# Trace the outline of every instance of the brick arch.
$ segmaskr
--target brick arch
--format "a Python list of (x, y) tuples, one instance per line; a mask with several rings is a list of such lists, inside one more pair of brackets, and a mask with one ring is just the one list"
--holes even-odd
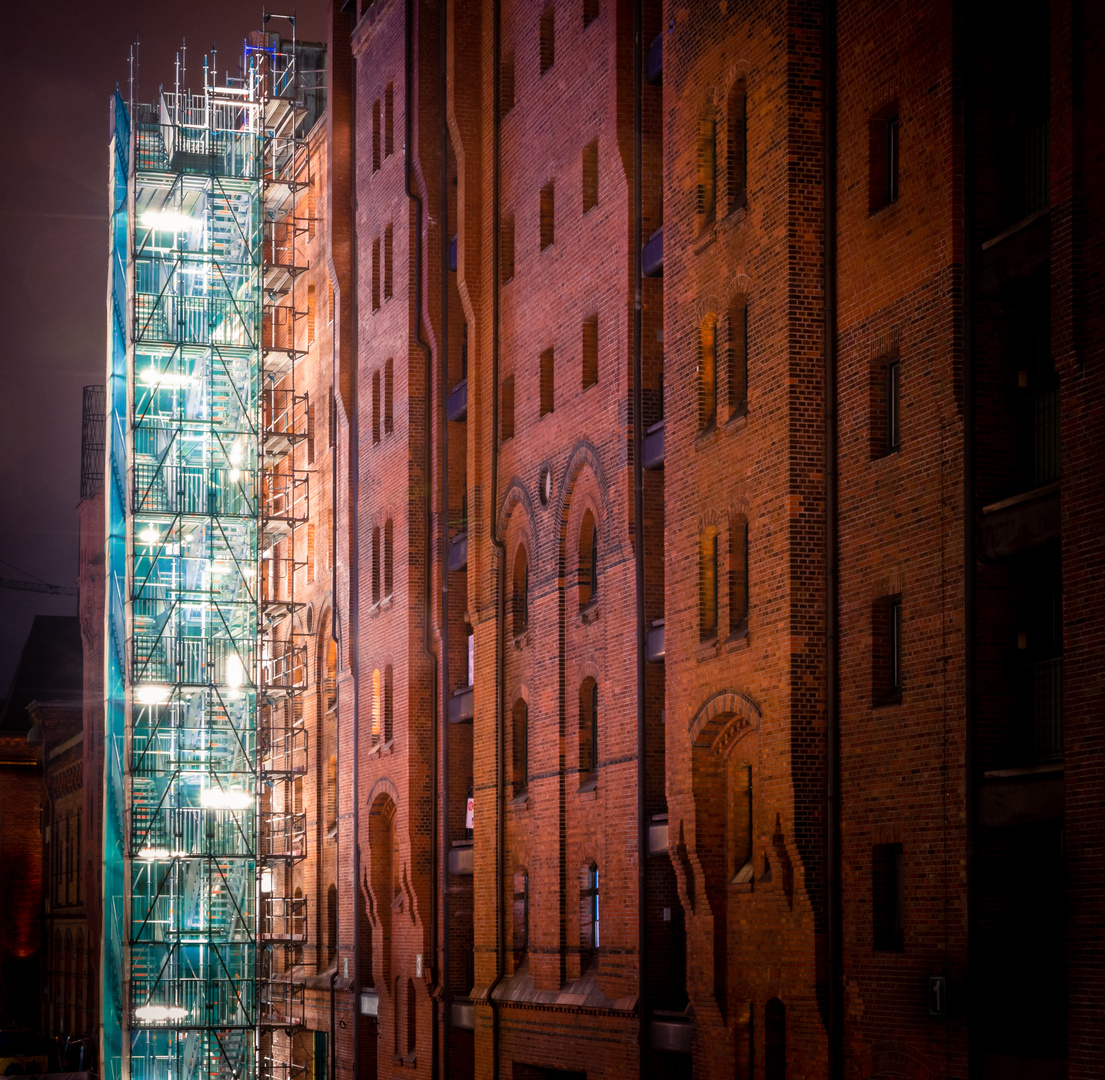
[(521, 479), (516, 474), (509, 482), (503, 496), (498, 516), (497, 529), (499, 537), (505, 537), (509, 523), (516, 508), (522, 506), (532, 535), (532, 526), (534, 515), (533, 503), (528, 491)]
[(708, 527), (720, 528), (725, 522), (725, 516), (723, 512), (719, 512), (716, 508), (710, 507), (699, 516), (698, 531), (699, 536)]
[(399, 801), (398, 793), (394, 783), (390, 778), (385, 776), (378, 779), (371, 790), (367, 800), (367, 805), (371, 811), (382, 795), (389, 797), (393, 805), (397, 809)]
[(727, 102), (729, 94), (734, 84), (742, 79), (747, 85), (750, 80), (749, 74), (751, 66), (747, 58), (741, 57), (732, 64), (721, 78), (716, 91), (716, 102), (719, 107)]
[(601, 669), (593, 662), (589, 660), (585, 660), (577, 666), (575, 673), (574, 685), (578, 689), (588, 677), (593, 678), (601, 687), (603, 682)]
[(761, 718), (761, 708), (751, 697), (736, 689), (723, 689), (716, 692), (702, 704), (691, 719), (688, 725), (692, 746), (697, 749), (709, 749), (720, 755), (725, 755), (732, 746), (749, 731), (758, 730)]
[(731, 524), (734, 520), (742, 518), (746, 521), (750, 520), (750, 505), (748, 499), (743, 496), (738, 496), (730, 501), (727, 512), (728, 520)]
[(598, 496), (595, 507), (598, 526), (609, 519), (609, 509), (606, 496), (607, 488), (605, 476), (597, 449), (587, 440), (580, 440), (573, 448), (558, 488), (557, 511), (557, 560), (558, 572), (563, 579), (567, 571), (568, 527), (575, 490), (584, 469), (589, 467), (595, 479)]
[(751, 298), (753, 290), (753, 283), (751, 277), (742, 270), (731, 276), (731, 283), (729, 289), (729, 307), (738, 300), (742, 300), (746, 302)]
[(703, 323), (708, 316), (713, 316), (716, 320), (720, 320), (723, 313), (728, 310), (717, 292), (710, 292), (699, 298), (695, 304), (695, 332), (699, 332)]

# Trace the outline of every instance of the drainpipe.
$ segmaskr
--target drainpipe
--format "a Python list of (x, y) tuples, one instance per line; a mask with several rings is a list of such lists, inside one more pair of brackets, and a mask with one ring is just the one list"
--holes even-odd
[(645, 577), (643, 531), (643, 471), (642, 310), (642, 270), (643, 138), (642, 125), (643, 103), (643, 23), (642, 0), (634, 0), (634, 149), (633, 208), (633, 432), (634, 548), (636, 608), (637, 780), (638, 898), (638, 958), (639, 1068), (641, 1079), (645, 1078), (649, 1020), (646, 1007), (647, 881), (648, 837), (646, 817), (646, 684)]
[(492, 158), (492, 442), (491, 464), (490, 537), (498, 556), (496, 602), (496, 862), (495, 875), (496, 947), (496, 973), (488, 991), (488, 1000), (492, 1013), (492, 1078), (498, 1080), (500, 1073), (500, 1019), (493, 994), (505, 975), (505, 913), (503, 903), (503, 878), (505, 855), (505, 607), (506, 557), (505, 543), (498, 532), (498, 465), (500, 422), (499, 366), (500, 296), (500, 215), (501, 97), (501, 0), (493, 0), (493, 125)]
[(329, 1079), (333, 1080), (336, 1076), (336, 1014), (335, 987), (337, 976), (337, 962), (335, 957), (335, 969), (331, 974), (329, 980), (330, 1010), (329, 1041)]
[[(967, 922), (967, 979), (975, 969), (977, 953), (973, 931), (976, 885), (975, 854), (977, 801), (975, 763), (977, 733), (976, 548), (975, 526), (976, 382), (974, 337), (976, 157), (974, 132), (975, 112), (975, 83), (969, 59), (975, 36), (970, 5), (965, 5), (959, 62), (962, 66), (964, 85), (964, 114), (963, 119), (964, 189), (962, 202), (963, 388), (963, 511), (964, 639), (964, 697), (965, 731), (964, 753)], [(968, 1069), (974, 1062), (977, 1037), (970, 1039), (973, 1025), (968, 1028)], [(965, 1001), (969, 992), (969, 982), (964, 991)]]
[(447, 50), (448, 40), (447, 2), (439, 5), (439, 62), (441, 125), (440, 217), (441, 263), (441, 327), (439, 357), (438, 399), (440, 412), (441, 450), (441, 484), (440, 507), (441, 534), (439, 575), (440, 581), (440, 787), (441, 796), (439, 865), (441, 900), (441, 942), (439, 983), (442, 1005), (441, 1077), (449, 1078), (450, 980), (450, 939), (448, 858), (449, 844), (449, 735), (448, 706), (450, 686), (449, 661), (449, 461), (449, 423), (446, 408), (448, 390), (449, 328), (449, 261), (450, 233), (448, 213), (449, 191), (447, 104), (448, 82)]
[[(405, 193), (415, 209), (414, 274), (415, 343), (424, 355), (424, 382), (427, 404), (430, 400), (433, 375), (432, 352), (422, 335), (423, 275), (422, 241), (423, 203), (413, 181), (413, 130), (414, 0), (405, 0), (405, 75), (404, 80), (405, 164)], [(431, 666), (431, 686), (436, 687), (438, 672), (431, 625), (433, 593), (431, 553), (433, 544), (432, 527), (432, 426), (428, 407), (425, 416), (424, 461), (424, 481), (426, 493), (424, 529), (424, 603), (422, 649)], [(437, 810), (435, 772), (437, 752), (431, 754), (431, 780), (430, 877), (430, 942), (436, 953), (438, 937), (437, 877), (436, 840), (435, 817)], [(436, 997), (431, 991), (431, 1077), (437, 1077), (439, 1038)]]
[(840, 810), (839, 657), (838, 507), (837, 398), (836, 127), (836, 54), (837, 48), (835, 0), (826, 0), (824, 7), (823, 42), (824, 97), (823, 120), (824, 343), (826, 547), (826, 669), (827, 691), (826, 714), (827, 744), (826, 778), (827, 826), (827, 909), (829, 1077), (833, 1080), (843, 1080), (843, 995), (841, 941), (842, 918)]

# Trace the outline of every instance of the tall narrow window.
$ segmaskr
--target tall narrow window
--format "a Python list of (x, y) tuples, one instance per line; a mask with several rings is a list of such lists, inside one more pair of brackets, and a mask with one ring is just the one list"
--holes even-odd
[(379, 371), (374, 371), (372, 378), (372, 440), (373, 444), (379, 444), (381, 435), (380, 430), (381, 406), (380, 395), (380, 375)]
[(388, 358), (385, 363), (384, 372), (383, 401), (383, 428), (384, 434), (391, 434), (394, 426), (393, 412), (394, 394), (394, 363), (393, 358)]
[(707, 641), (717, 636), (718, 627), (718, 536), (716, 528), (710, 527), (703, 531), (700, 540), (699, 592), (699, 606), (700, 640)]
[(593, 314), (584, 321), (582, 331), (582, 386), (584, 390), (597, 383), (599, 375), (598, 366), (598, 341), (597, 314)]
[(745, 762), (735, 761), (729, 764), (727, 778), (727, 808), (728, 812), (727, 845), (727, 862), (726, 875), (735, 883), (746, 883), (752, 880), (753, 860), (752, 833), (753, 829), (752, 808), (752, 789), (751, 766)]
[(514, 437), (515, 431), (515, 383), (514, 376), (512, 375), (503, 380), (500, 388), (501, 402), (500, 429), (500, 440), (505, 441)]
[(500, 270), (501, 282), (505, 284), (513, 279), (515, 272), (515, 232), (513, 215), (507, 215), (502, 218), (500, 229)]
[(380, 170), (381, 160), (381, 111), (380, 102), (378, 98), (373, 102), (372, 155), (372, 168), (374, 172)]
[(712, 115), (699, 120), (697, 156), (697, 214), (699, 229), (703, 229), (712, 224), (715, 219), (716, 207), (716, 122)]
[(337, 776), (337, 758), (335, 754), (330, 754), (327, 765), (326, 816), (328, 831), (336, 827), (338, 811)]
[(393, 294), (393, 227), (389, 225), (385, 228), (384, 239), (383, 264), (383, 293), (384, 299), (390, 299)]
[(328, 281), (328, 292), (327, 315), (328, 321), (332, 323), (335, 315), (335, 294), (333, 280)]
[(904, 947), (902, 848), (901, 843), (875, 844), (873, 850), (873, 891), (874, 947), (876, 951), (902, 951)]
[(583, 0), (582, 20), (585, 29), (599, 14), (599, 0)]
[(314, 284), (309, 284), (307, 292), (307, 312), (306, 327), (308, 347), (315, 341), (316, 334), (315, 329), (316, 325), (315, 321), (316, 313), (315, 288)]
[(307, 464), (310, 465), (314, 463), (316, 450), (315, 433), (315, 407), (314, 402), (309, 402), (307, 409)]
[(597, 598), (598, 573), (597, 568), (598, 546), (597, 529), (593, 513), (588, 509), (584, 514), (580, 530), (578, 552), (578, 591), (579, 605), (581, 610)]
[(529, 773), (528, 748), (528, 705), (523, 699), (518, 699), (514, 704), (512, 712), (512, 744), (513, 788), (515, 796), (527, 790)]
[(505, 116), (513, 107), (515, 103), (515, 66), (514, 55), (512, 51), (503, 54), (500, 67), (500, 80), (499, 95), (500, 115)]
[(765, 1080), (786, 1080), (786, 1035), (785, 1006), (777, 997), (767, 1001), (765, 1008)]
[(899, 148), (899, 120), (897, 103), (893, 103), (869, 119), (869, 210), (872, 214), (898, 200)]
[(378, 526), (373, 529), (372, 538), (372, 602), (374, 606), (380, 604), (381, 594), (381, 531)]
[(599, 870), (593, 863), (583, 868), (581, 876), (580, 901), (580, 950), (582, 963), (593, 958), (600, 946)]
[(371, 727), (372, 742), (374, 746), (379, 742), (382, 728), (382, 688), (381, 673), (379, 669), (374, 669), (372, 679), (372, 704)]
[(540, 355), (540, 416), (543, 417), (554, 410), (554, 350), (550, 348), (543, 351)]
[(372, 310), (376, 312), (380, 307), (380, 240), (378, 236), (373, 240), (372, 257)]
[(598, 163), (597, 140), (593, 140), (583, 148), (582, 159), (582, 208), (584, 215), (598, 204)]
[(747, 205), (746, 177), (747, 162), (746, 97), (745, 82), (739, 79), (730, 90), (727, 105), (727, 170), (727, 208), (729, 212), (743, 208)]
[(384, 580), (383, 584), (385, 597), (391, 597), (393, 590), (393, 520), (389, 517), (385, 521), (384, 534)]
[(889, 622), (890, 640), (890, 695), (896, 697), (901, 695), (903, 683), (902, 660), (902, 605), (900, 596), (890, 600)]
[(316, 526), (313, 522), (309, 522), (307, 526), (307, 539), (306, 568), (307, 582), (312, 583), (315, 579), (316, 541)]
[(717, 412), (717, 317), (709, 313), (700, 325), (698, 359), (699, 430), (704, 433), (716, 426)]
[(745, 300), (741, 299), (734, 302), (729, 309), (728, 391), (730, 418), (747, 414), (747, 358), (748, 352), (747, 305)]
[(747, 627), (749, 609), (748, 578), (748, 521), (742, 516), (735, 516), (730, 524), (729, 577), (729, 628), (731, 636), (742, 633)]
[(597, 762), (598, 692), (597, 682), (593, 677), (589, 677), (582, 682), (579, 693), (579, 778), (581, 786), (596, 778)]
[(542, 251), (552, 245), (554, 241), (554, 185), (551, 181), (540, 190), (540, 247)]
[(894, 704), (901, 700), (904, 680), (902, 646), (902, 605), (900, 595), (878, 598), (872, 605), (872, 701), (875, 706)]
[(888, 452), (900, 450), (900, 358), (895, 356), (890, 358), (886, 366), (886, 415), (887, 425), (886, 436)]
[(413, 1057), (416, 1051), (417, 1033), (417, 1005), (415, 984), (413, 979), (408, 978), (407, 985), (406, 1008), (407, 1043), (406, 1052), (408, 1057)]
[(514, 959), (516, 964), (521, 962), (528, 947), (529, 912), (528, 907), (528, 890), (529, 880), (527, 871), (521, 870), (514, 873), (513, 886), (512, 923)]
[(394, 120), (394, 98), (393, 83), (388, 83), (385, 90), (384, 109), (384, 157), (391, 156), (394, 151), (394, 140), (393, 136)]
[(528, 561), (525, 545), (519, 544), (515, 556), (513, 572), (513, 594), (512, 598), (513, 616), (513, 632), (515, 637), (521, 636), (528, 627), (529, 607), (528, 600), (529, 582)]
[(466, 626), (466, 646), (467, 650), (466, 663), (466, 672), (467, 680), (466, 685), (470, 687), (474, 685), (474, 633), (471, 626)]
[(542, 75), (553, 66), (555, 57), (554, 48), (554, 10), (551, 5), (542, 14), (540, 18), (540, 71)]
[(385, 743), (390, 743), (394, 736), (394, 703), (393, 668), (389, 663), (384, 670), (383, 693), (383, 736)]
[(338, 930), (337, 926), (338, 912), (337, 894), (336, 885), (332, 883), (327, 890), (327, 966), (333, 964), (336, 958)]

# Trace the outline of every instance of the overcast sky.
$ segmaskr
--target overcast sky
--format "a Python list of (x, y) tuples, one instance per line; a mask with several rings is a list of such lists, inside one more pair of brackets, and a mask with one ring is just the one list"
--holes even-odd
[[(236, 69), (245, 33), (262, 25), (262, 0), (85, 0), (13, 0), (5, 6), (6, 43), (0, 86), (6, 112), (0, 152), (0, 516), (0, 577), (19, 577), (12, 565), (55, 584), (72, 584), (76, 576), (81, 387), (105, 381), (107, 225), (108, 105), (117, 83), (126, 97), (129, 52), (136, 35), (141, 39), (140, 100), (155, 100), (159, 84), (173, 85), (175, 54), (186, 39), (189, 83), (202, 85), (202, 55), (218, 45), (218, 70)], [(0, 589), (0, 696), (4, 695), (34, 614), (76, 614), (76, 600)], [(298, 0), (283, 7), (269, 3), (276, 11), (296, 11), (299, 39), (325, 40), (326, 0)], [(269, 27), (287, 34), (289, 23), (276, 19)]]

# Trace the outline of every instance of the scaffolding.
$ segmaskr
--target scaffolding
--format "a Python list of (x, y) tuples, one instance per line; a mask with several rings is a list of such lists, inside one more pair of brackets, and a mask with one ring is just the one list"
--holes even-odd
[(247, 40), (241, 76), (218, 86), (204, 65), (203, 93), (162, 91), (155, 105), (113, 102), (112, 243), (109, 296), (108, 697), (105, 836), (104, 1067), (112, 1080), (244, 1080), (289, 1070), (268, 1032), (303, 1024), (303, 987), (294, 965), (307, 933), (306, 902), (292, 891), (292, 866), (307, 854), (301, 778), (307, 767), (307, 744), (297, 697), (306, 684), (307, 649), (296, 630), (295, 580), (310, 491), (295, 450), (307, 435), (307, 401), (294, 389), (301, 317), (294, 281), (302, 272), (299, 211), (310, 170), (304, 128), (322, 95), (299, 86), (296, 43), (260, 33)]

